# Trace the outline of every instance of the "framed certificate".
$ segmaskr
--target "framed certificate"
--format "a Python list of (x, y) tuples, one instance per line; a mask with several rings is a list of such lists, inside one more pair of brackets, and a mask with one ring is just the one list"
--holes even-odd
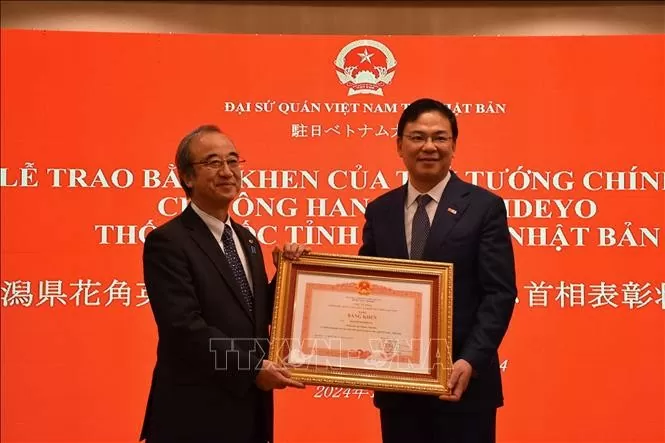
[(453, 265), (448, 263), (317, 253), (302, 255), (297, 261), (281, 260), (278, 267), (276, 294), (271, 334), (270, 359), (288, 367), (294, 379), (309, 384), (438, 395), (450, 393), (446, 385), (452, 369), (452, 291)]

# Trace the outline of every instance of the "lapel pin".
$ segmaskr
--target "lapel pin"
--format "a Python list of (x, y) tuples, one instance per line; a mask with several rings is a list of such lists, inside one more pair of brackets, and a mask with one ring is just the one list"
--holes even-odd
[(454, 215), (458, 214), (456, 213), (458, 212), (454, 209), (449, 207), (447, 210), (449, 212)]

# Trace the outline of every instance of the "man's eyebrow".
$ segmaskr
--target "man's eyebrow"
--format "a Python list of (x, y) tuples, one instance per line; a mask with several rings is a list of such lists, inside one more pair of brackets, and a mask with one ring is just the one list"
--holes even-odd
[[(439, 130), (431, 133), (433, 135), (449, 134), (450, 133), (446, 130)], [(428, 134), (427, 133), (426, 131), (419, 130), (415, 130), (411, 132), (411, 134), (424, 135)]]

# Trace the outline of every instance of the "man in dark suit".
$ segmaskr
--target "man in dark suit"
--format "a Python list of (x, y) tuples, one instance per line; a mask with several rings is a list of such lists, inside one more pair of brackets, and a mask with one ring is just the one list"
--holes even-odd
[(453, 368), (450, 383), (451, 395), (442, 397), (397, 393), (376, 392), (374, 402), (379, 409), (383, 443), (467, 443), (491, 443), (495, 441), (496, 409), (504, 404), (498, 351), (511, 319), (517, 294), (513, 247), (508, 229), (506, 209), (502, 198), (460, 179), (450, 168), (455, 151), (458, 132), (456, 117), (443, 103), (430, 99), (419, 99), (403, 110), (397, 129), (397, 151), (408, 171), (408, 183), (377, 198), (367, 206), (360, 255), (427, 260), (453, 263)]
[[(207, 125), (194, 130), (181, 141), (176, 154), (176, 162), (181, 183), (191, 202), (182, 213), (150, 233), (145, 240), (143, 260), (145, 284), (158, 331), (157, 357), (141, 437), (149, 443), (171, 442), (176, 443), (264, 443), (272, 441), (272, 390), (288, 387), (305, 387), (291, 379), (288, 371), (267, 359), (269, 327), (272, 317), (274, 282), (268, 282), (261, 247), (254, 235), (229, 217), (229, 206), (241, 187), (241, 159), (232, 141), (215, 126)], [(273, 263), (277, 262), (279, 254), (288, 259), (296, 259), (308, 250), (299, 245), (290, 244), (273, 252)]]

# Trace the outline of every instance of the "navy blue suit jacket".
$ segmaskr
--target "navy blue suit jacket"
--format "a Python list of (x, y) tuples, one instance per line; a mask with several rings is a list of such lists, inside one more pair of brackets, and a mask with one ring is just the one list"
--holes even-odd
[[(451, 171), (451, 178), (444, 191), (436, 211), (422, 260), (453, 263), (453, 361), (464, 358), (473, 366), (474, 374), (461, 401), (456, 403), (441, 401), (435, 396), (380, 392), (375, 393), (375, 405), (380, 408), (397, 407), (415, 408), (426, 407), (473, 411), (503, 406), (503, 393), (498, 348), (505, 335), (512, 316), (517, 294), (513, 247), (507, 224), (507, 215), (503, 199), (487, 190), (464, 181)], [(409, 259), (405, 235), (404, 207), (408, 188), (404, 185), (377, 198), (367, 206), (360, 255)]]

